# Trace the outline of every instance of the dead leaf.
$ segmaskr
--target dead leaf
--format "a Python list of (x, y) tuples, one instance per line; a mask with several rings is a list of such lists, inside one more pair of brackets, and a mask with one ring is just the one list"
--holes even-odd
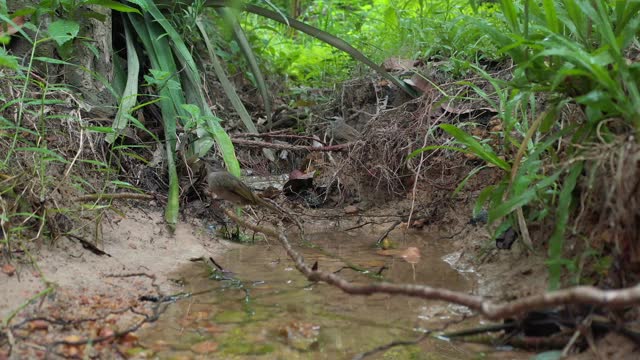
[(416, 264), (420, 261), (421, 255), (419, 249), (416, 247), (409, 247), (401, 253), (400, 257), (407, 262), (411, 264)]
[(12, 19), (12, 21), (19, 27), (17, 28), (15, 27), (10, 24), (7, 24), (7, 27), (5, 31), (4, 28), (0, 28), (0, 37), (5, 36), (10, 36), (18, 32), (19, 28), (23, 26), (25, 22), (25, 17), (23, 16), (17, 16)]
[(418, 219), (413, 221), (412, 226), (412, 227), (420, 229), (424, 227), (426, 223), (426, 219), (422, 218), (423, 219)]
[(299, 179), (306, 179), (313, 178), (314, 176), (314, 172), (304, 173), (302, 171), (295, 169), (289, 174), (289, 178), (290, 180)]
[(303, 192), (303, 190), (313, 189), (313, 182), (314, 172), (304, 173), (298, 169), (292, 171), (289, 175), (289, 179), (283, 186), (283, 193), (289, 197), (293, 196), (297, 196)]
[(344, 208), (344, 213), (350, 215), (358, 213), (359, 211), (358, 207), (354, 206), (355, 205), (351, 205)]
[(488, 122), (487, 127), (489, 127), (490, 128), (495, 126), (500, 125), (502, 124), (502, 120), (498, 117), (494, 117)]
[(108, 327), (101, 328), (98, 334), (100, 337), (111, 338), (115, 336), (115, 331), (112, 329)]
[(2, 272), (9, 276), (13, 276), (14, 275), (16, 270), (15, 266), (14, 266), (10, 264), (6, 264), (2, 266)]
[(216, 351), (218, 347), (218, 343), (211, 341), (205, 341), (198, 343), (191, 346), (191, 350), (196, 353), (201, 354), (209, 353), (214, 352)]
[(64, 338), (63, 341), (71, 343), (79, 342), (79, 341), (83, 340), (80, 336), (76, 335), (69, 335)]
[(138, 341), (138, 336), (132, 333), (128, 333), (121, 337), (119, 342), (122, 343), (134, 343)]
[(423, 93), (427, 93), (433, 90), (433, 87), (425, 77), (426, 76), (416, 73), (410, 78), (412, 79), (408, 79), (402, 80), (406, 83), (419, 90)]
[[(64, 345), (63, 349), (63, 353), (68, 357), (78, 357), (81, 352), (81, 346), (83, 345)], [(63, 339), (65, 342), (74, 343), (83, 340), (80, 336), (76, 335), (72, 335), (68, 336)]]
[(28, 329), (32, 331), (39, 330), (48, 330), (49, 326), (48, 322), (44, 320), (35, 320), (28, 323)]

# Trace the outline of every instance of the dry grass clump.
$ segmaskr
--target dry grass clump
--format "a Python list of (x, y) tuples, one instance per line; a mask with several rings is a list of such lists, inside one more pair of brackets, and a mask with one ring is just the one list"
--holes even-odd
[[(621, 136), (617, 139), (607, 144), (595, 145), (589, 150), (587, 157), (592, 159), (583, 182), (583, 188), (581, 213), (577, 219), (582, 220), (579, 225), (591, 230), (592, 247), (603, 249), (612, 249), (614, 255), (618, 258), (622, 269), (631, 271), (623, 273), (627, 275), (640, 270), (640, 146), (633, 137)], [(624, 275), (621, 280), (625, 282)]]
[(383, 111), (371, 118), (364, 128), (362, 136), (364, 141), (357, 144), (349, 154), (345, 171), (355, 176), (360, 187), (360, 195), (371, 196), (376, 195), (382, 198), (403, 194), (415, 173), (415, 164), (407, 162), (407, 156), (413, 151), (425, 145), (433, 145), (436, 141), (433, 137), (427, 142), (427, 138), (437, 122), (431, 115), (432, 99), (427, 96), (411, 101), (391, 110)]
[(0, 180), (1, 208), (3, 216), (2, 229), (10, 242), (16, 239), (37, 239), (46, 234), (54, 239), (72, 229), (72, 219), (78, 219), (89, 214), (70, 201), (76, 196), (85, 193), (96, 193), (104, 190), (112, 171), (108, 165), (110, 155), (103, 144), (104, 133), (89, 130), (91, 126), (104, 126), (97, 120), (87, 119), (81, 101), (65, 87), (47, 83), (32, 73), (29, 78), (5, 73), (2, 77), (0, 97), (4, 103), (0, 119)]

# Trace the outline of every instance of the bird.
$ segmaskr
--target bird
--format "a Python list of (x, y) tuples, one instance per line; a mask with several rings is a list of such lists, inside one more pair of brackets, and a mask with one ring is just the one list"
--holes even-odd
[(237, 205), (245, 206), (243, 205), (263, 206), (279, 213), (284, 212), (273, 204), (255, 194), (242, 180), (226, 171), (222, 170), (219, 171), (213, 171), (208, 174), (207, 179), (208, 187), (209, 191), (217, 196), (217, 198), (228, 201)]
[(226, 171), (214, 171), (209, 173), (207, 177), (208, 189), (217, 196), (217, 198), (231, 202), (238, 205), (258, 205), (260, 201), (259, 197), (243, 182), (238, 178)]
[(304, 234), (304, 228), (298, 219), (287, 212), (278, 206), (256, 195), (242, 180), (235, 176), (224, 170), (213, 170), (207, 176), (208, 190), (219, 198), (241, 206), (247, 205), (262, 206), (282, 215), (293, 221), (300, 230), (300, 234)]
[(332, 117), (329, 128), (330, 132), (330, 136), (338, 143), (342, 143), (349, 142), (357, 140), (361, 136), (360, 132), (353, 127), (347, 124), (343, 118), (339, 117)]

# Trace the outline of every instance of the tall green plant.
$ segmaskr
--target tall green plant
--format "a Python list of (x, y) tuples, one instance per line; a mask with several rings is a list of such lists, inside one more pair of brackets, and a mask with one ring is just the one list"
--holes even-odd
[[(637, 139), (640, 134), (640, 99), (638, 91), (638, 68), (624, 58), (628, 48), (636, 40), (640, 27), (639, 2), (595, 0), (571, 0), (534, 2), (526, 0), (516, 2), (501, 0), (503, 24), (495, 24), (478, 20), (478, 27), (486, 32), (503, 53), (508, 54), (515, 63), (514, 79), (503, 90), (494, 86), (502, 100), (507, 93), (510, 100), (500, 102), (499, 107), (504, 126), (505, 144), (517, 145), (518, 151), (515, 158), (510, 160), (512, 171), (498, 187), (507, 192), (507, 198), (501, 203), (494, 202), (490, 211), (490, 219), (495, 220), (527, 205), (539, 204), (541, 215), (554, 212), (555, 229), (549, 240), (548, 259), (551, 289), (559, 288), (562, 266), (568, 263), (563, 257), (564, 241), (573, 201), (573, 192), (584, 165), (580, 157), (580, 148), (565, 147), (561, 164), (553, 145), (560, 137), (583, 143), (594, 142), (595, 129), (605, 133), (608, 127), (603, 121), (613, 118), (621, 119), (633, 128)], [(577, 123), (560, 123), (557, 116), (568, 103), (578, 103), (584, 110), (585, 120)], [(469, 135), (461, 136), (458, 130), (448, 131), (470, 151), (480, 156), (486, 149), (481, 152), (472, 142)], [(534, 110), (537, 96), (544, 93), (548, 101), (544, 117), (523, 110)], [(515, 144), (508, 137), (513, 128), (525, 136), (521, 143)], [(557, 168), (554, 173), (548, 174), (544, 169)], [(532, 96), (528, 106), (522, 100)], [(554, 156), (540, 157), (543, 152)], [(487, 193), (481, 200), (491, 198)]]

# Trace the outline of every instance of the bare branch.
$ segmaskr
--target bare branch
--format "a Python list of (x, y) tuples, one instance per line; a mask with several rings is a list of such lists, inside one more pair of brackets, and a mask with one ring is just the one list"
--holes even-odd
[(534, 310), (569, 304), (596, 305), (611, 308), (617, 308), (640, 304), (640, 284), (630, 288), (615, 290), (602, 290), (594, 287), (586, 286), (575, 287), (527, 297), (512, 301), (501, 303), (495, 303), (483, 297), (441, 288), (437, 288), (423, 285), (401, 284), (382, 282), (367, 284), (355, 284), (344, 279), (335, 274), (313, 269), (305, 263), (303, 257), (293, 249), (284, 233), (275, 229), (258, 226), (250, 223), (238, 217), (231, 211), (227, 209), (226, 214), (240, 224), (253, 230), (278, 239), (290, 258), (294, 261), (295, 266), (309, 281), (322, 281), (339, 288), (346, 293), (360, 295), (371, 295), (377, 293), (396, 294), (432, 300), (440, 300), (465, 306), (477, 312), (491, 320), (503, 319)]

